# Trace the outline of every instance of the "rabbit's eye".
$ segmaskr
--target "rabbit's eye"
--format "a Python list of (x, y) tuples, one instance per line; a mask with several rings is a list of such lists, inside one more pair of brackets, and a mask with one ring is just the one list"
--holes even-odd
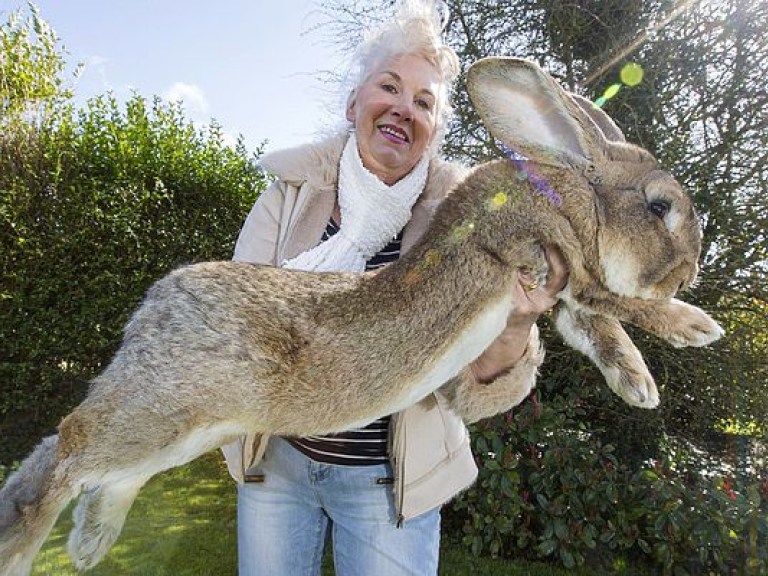
[(670, 209), (670, 203), (666, 201), (658, 200), (654, 201), (651, 201), (648, 206), (650, 211), (656, 216), (660, 218), (664, 218)]

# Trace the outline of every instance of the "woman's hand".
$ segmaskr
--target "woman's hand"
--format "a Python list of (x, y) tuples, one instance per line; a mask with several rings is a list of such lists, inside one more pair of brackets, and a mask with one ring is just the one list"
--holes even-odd
[(565, 287), (568, 277), (567, 263), (559, 249), (554, 246), (546, 246), (545, 255), (549, 268), (546, 282), (539, 286), (534, 283), (534, 279), (527, 274), (521, 273), (513, 289), (515, 306), (508, 318), (505, 329), (489, 347), (471, 365), (471, 369), (476, 379), (481, 382), (490, 382), (500, 374), (513, 367), (525, 352), (531, 330), (539, 315), (551, 309), (557, 302), (556, 295)]

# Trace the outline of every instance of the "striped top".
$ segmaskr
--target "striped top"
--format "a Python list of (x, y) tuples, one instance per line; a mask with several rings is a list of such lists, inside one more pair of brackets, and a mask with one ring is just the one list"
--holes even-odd
[[(388, 432), (390, 417), (386, 416), (375, 421), (365, 427), (327, 436), (313, 436), (287, 439), (292, 445), (307, 456), (318, 462), (340, 465), (373, 465), (388, 462), (387, 448)], [(402, 231), (392, 241), (366, 263), (366, 271), (376, 270), (398, 259), (400, 255), (402, 236)], [(323, 243), (340, 229), (332, 217), (328, 222), (320, 243)]]

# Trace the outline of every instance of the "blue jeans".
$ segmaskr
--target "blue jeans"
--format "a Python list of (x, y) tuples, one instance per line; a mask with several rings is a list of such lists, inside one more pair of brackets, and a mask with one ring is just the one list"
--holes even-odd
[(398, 528), (391, 479), (391, 467), (387, 464), (367, 466), (341, 466), (318, 463), (307, 457), (280, 438), (272, 437), (259, 468), (264, 480), (238, 485), (238, 551), (240, 576), (318, 576), (329, 526), (331, 531), (336, 576), (433, 576), (437, 574), (440, 530), (440, 512), (438, 508), (406, 521)]

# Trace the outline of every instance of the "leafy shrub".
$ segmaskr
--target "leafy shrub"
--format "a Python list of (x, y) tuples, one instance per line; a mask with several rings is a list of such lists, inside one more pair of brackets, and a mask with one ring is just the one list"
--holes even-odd
[[(245, 215), (266, 182), (242, 142), (228, 146), (219, 125), (198, 129), (185, 119), (182, 108), (156, 99), (150, 103), (136, 94), (122, 107), (111, 95), (93, 99), (82, 110), (74, 110), (64, 91), (49, 90), (48, 106), (37, 106), (33, 115), (22, 104), (6, 108), (21, 111), (0, 136), (0, 362), (0, 462), (9, 462), (27, 453), (39, 437), (51, 432), (60, 419), (85, 395), (88, 380), (105, 366), (119, 342), (123, 325), (151, 282), (178, 265), (198, 261), (230, 258), (234, 241)], [(19, 56), (41, 54), (41, 64), (30, 63), (29, 79), (37, 68), (61, 70), (49, 62), (63, 57), (48, 46), (44, 50), (18, 49)], [(17, 86), (1, 95), (9, 100), (30, 93)], [(43, 42), (30, 32), (16, 36), (19, 43)]]
[[(473, 431), (473, 445), (480, 471), (477, 484), (458, 498), (453, 505), (454, 510), (462, 513), (463, 541), (476, 553), (509, 556), (523, 555), (532, 558), (555, 558), (567, 568), (583, 565), (598, 545), (599, 536), (607, 529), (607, 519), (614, 515), (619, 492), (618, 466), (611, 446), (588, 441), (588, 434), (563, 411), (542, 409), (536, 394), (511, 413), (476, 424)], [(501, 492), (497, 489), (501, 484), (505, 489)]]
[(10, 14), (8, 20), (0, 25), (0, 52), (3, 56), (0, 60), (0, 126), (6, 128), (21, 118), (45, 111), (49, 112), (64, 99), (71, 95), (62, 76), (65, 66), (55, 33), (41, 17), (38, 10), (33, 4), (29, 4), (29, 15), (25, 17), (24, 11), (19, 10)]
[(768, 510), (768, 485), (750, 478), (739, 480), (721, 477), (689, 479), (676, 474), (667, 463), (657, 462), (653, 468), (642, 470), (634, 474), (624, 493), (625, 507), (633, 510), (626, 518), (635, 526), (632, 537), (618, 543), (624, 547), (637, 546), (652, 558), (665, 574), (697, 574), (715, 571), (721, 574), (762, 574), (768, 570), (768, 522), (765, 515)]
[(738, 477), (708, 476), (681, 467), (669, 460), (650, 461), (635, 469), (617, 460), (614, 448), (590, 433), (572, 417), (583, 412), (578, 405), (554, 401), (542, 408), (536, 395), (509, 414), (474, 425), (473, 444), (480, 471), (477, 484), (455, 500), (444, 516), (448, 533), (463, 533), (462, 542), (476, 554), (548, 560), (570, 569), (585, 565), (600, 573), (623, 571), (631, 564), (635, 573), (661, 574), (764, 573), (768, 568), (768, 484), (755, 471)]
[(128, 102), (124, 114), (113, 98), (98, 98), (76, 117), (42, 129), (20, 147), (11, 139), (4, 140), (0, 180), (3, 208), (0, 221), (0, 260), (4, 275), (0, 317), (0, 399), (1, 461), (29, 450), (29, 439), (39, 439), (42, 430), (49, 429), (84, 394), (87, 379), (106, 364), (120, 338), (120, 329), (150, 283), (178, 265), (196, 261), (228, 258), (244, 216), (265, 182), (243, 148), (230, 149), (216, 125), (202, 133), (184, 121), (180, 108), (155, 101), (150, 109), (138, 95)]

